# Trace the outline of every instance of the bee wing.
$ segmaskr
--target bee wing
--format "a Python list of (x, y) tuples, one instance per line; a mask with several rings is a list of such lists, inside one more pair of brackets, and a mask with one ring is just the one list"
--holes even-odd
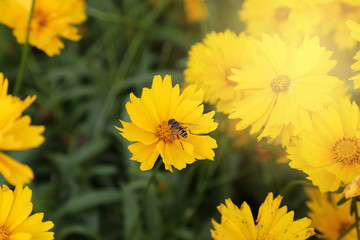
[(180, 124), (184, 127), (188, 128), (189, 129), (195, 129), (200, 127), (200, 126), (196, 124), (186, 123), (181, 122)]

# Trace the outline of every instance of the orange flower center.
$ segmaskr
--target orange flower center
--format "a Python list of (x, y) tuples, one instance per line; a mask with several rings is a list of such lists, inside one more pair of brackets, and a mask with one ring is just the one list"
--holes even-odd
[(173, 142), (172, 137), (172, 132), (171, 128), (168, 123), (167, 121), (163, 121), (162, 123), (158, 125), (155, 135), (161, 140), (162, 140), (166, 143), (170, 143)]
[(280, 21), (278, 22), (286, 21), (288, 18), (290, 12), (290, 8), (288, 7), (278, 7), (275, 11), (275, 15), (274, 15), (276, 20)]
[(0, 229), (0, 240), (7, 240), (9, 236), (9, 235), (3, 226), (1, 226)]
[(280, 75), (273, 79), (270, 85), (273, 91), (277, 93), (280, 92), (287, 91), (289, 89), (290, 83), (291, 81), (289, 77), (285, 75)]
[(359, 163), (360, 161), (360, 143), (358, 138), (345, 138), (338, 140), (332, 148), (331, 150), (333, 155), (333, 159), (338, 162), (345, 163), (343, 164), (348, 164)]

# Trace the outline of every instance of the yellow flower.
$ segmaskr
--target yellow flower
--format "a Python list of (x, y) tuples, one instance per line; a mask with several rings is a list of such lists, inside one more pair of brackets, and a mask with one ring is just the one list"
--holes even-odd
[(44, 215), (43, 213), (37, 213), (30, 216), (33, 209), (33, 205), (31, 202), (32, 191), (28, 187), (22, 188), (21, 186), (17, 186), (14, 191), (10, 190), (5, 184), (0, 189), (0, 240), (49, 240), (53, 239), (54, 232), (47, 232), (55, 225), (50, 221), (42, 222)]
[[(78, 32), (78, 29), (72, 25), (81, 23), (86, 20), (86, 16), (84, 12), (85, 8), (85, 2), (82, 0), (36, 0), (33, 12), (29, 40), (30, 45), (34, 46), (43, 51), (49, 56), (52, 56), (60, 54), (60, 49), (64, 48), (64, 44), (60, 39), (60, 37), (74, 41), (78, 41), (81, 37)], [(2, 10), (0, 16), (0, 22), (14, 29), (13, 33), (20, 44), (25, 43), (28, 23), (32, 2), (32, 0), (0, 0), (0, 9)]]
[(360, 175), (359, 175), (353, 179), (345, 188), (343, 192), (344, 196), (348, 199), (348, 198), (352, 198), (360, 195)]
[(141, 163), (140, 168), (142, 171), (151, 169), (160, 154), (166, 169), (172, 171), (172, 166), (180, 170), (192, 163), (197, 159), (209, 159), (213, 160), (215, 154), (212, 149), (217, 147), (216, 141), (206, 134), (216, 129), (217, 125), (213, 120), (214, 111), (203, 114), (204, 107), (202, 103), (204, 94), (202, 90), (196, 90), (196, 86), (192, 85), (188, 87), (180, 94), (180, 89), (178, 85), (172, 87), (171, 76), (167, 75), (162, 81), (161, 76), (158, 75), (154, 77), (151, 90), (144, 87), (141, 98), (136, 98), (132, 92), (130, 95), (130, 102), (126, 103), (126, 108), (132, 122), (125, 122), (121, 121), (123, 128), (117, 128), (123, 137), (135, 143), (129, 146), (129, 150), (133, 153), (131, 160), (135, 160)]
[(205, 92), (205, 101), (213, 104), (217, 103), (217, 110), (223, 112), (228, 113), (233, 108), (232, 103), (236, 100), (241, 99), (241, 92), (234, 90), (235, 83), (227, 78), (232, 74), (231, 69), (234, 68), (240, 69), (251, 60), (251, 54), (255, 47), (254, 40), (243, 33), (238, 35), (228, 29), (225, 32), (221, 33), (212, 32), (206, 36), (203, 42), (193, 45), (189, 53), (189, 59), (186, 70), (184, 72), (186, 82), (198, 84)]
[[(341, 194), (329, 193), (325, 194), (314, 188), (307, 188), (306, 191), (310, 201), (307, 202), (307, 206), (310, 211), (307, 215), (311, 218), (313, 227), (321, 233), (317, 237), (322, 238), (329, 240), (335, 240), (348, 229), (351, 225), (355, 223), (355, 216), (350, 214), (350, 207), (351, 201), (348, 201), (341, 205), (337, 205), (337, 203), (341, 198)], [(357, 234), (355, 228), (354, 228), (341, 239), (346, 240), (350, 240), (357, 239)], [(358, 209), (360, 206), (358, 203)]]
[[(0, 72), (0, 104), (1, 108), (0, 121), (0, 151), (25, 150), (39, 146), (44, 140), (44, 137), (40, 134), (46, 129), (42, 126), (34, 126), (30, 125), (32, 119), (28, 116), (21, 116), (24, 110), (35, 100), (35, 96), (28, 97), (23, 101), (16, 97), (7, 94), (8, 86), (8, 80)], [(31, 169), (26, 165), (20, 163), (6, 155), (0, 152), (0, 173), (4, 176), (7, 181), (13, 185), (29, 183), (34, 177)]]
[(253, 62), (244, 66), (241, 70), (233, 69), (234, 74), (228, 78), (238, 83), (236, 88), (245, 92), (245, 98), (237, 103), (234, 111), (229, 117), (232, 119), (242, 118), (236, 127), (238, 131), (252, 125), (251, 134), (262, 131), (258, 139), (267, 136), (274, 138), (280, 136), (282, 145), (286, 146), (292, 136), (296, 136), (300, 132), (305, 129), (312, 129), (310, 114), (320, 110), (327, 104), (331, 103), (335, 95), (339, 95), (338, 90), (344, 83), (337, 78), (326, 74), (337, 62), (329, 59), (332, 53), (324, 48), (319, 46), (319, 39), (316, 37), (310, 39), (306, 38), (302, 44), (298, 46), (294, 43), (287, 45), (276, 35), (272, 38), (264, 34), (263, 41), (258, 43), (258, 49), (254, 57)]
[(245, 0), (242, 9), (239, 13), (240, 18), (246, 23), (246, 29), (253, 37), (261, 37), (262, 33), (273, 34), (279, 34), (283, 40), (290, 42), (294, 40), (301, 40), (300, 37), (307, 33), (312, 33), (319, 23), (321, 17), (320, 10), (313, 1), (301, 0), (274, 0), (270, 1), (266, 0)]
[(313, 228), (308, 228), (312, 221), (306, 217), (295, 221), (293, 221), (294, 213), (293, 211), (287, 213), (287, 208), (286, 206), (279, 208), (282, 198), (279, 194), (274, 200), (272, 193), (269, 193), (263, 204), (261, 205), (255, 225), (251, 211), (247, 203), (243, 202), (240, 209), (229, 199), (224, 200), (226, 205), (222, 204), (217, 208), (221, 214), (221, 222), (220, 224), (212, 220), (215, 230), (211, 230), (211, 235), (214, 240), (279, 240), (306, 239), (315, 234)]
[[(360, 24), (354, 22), (350, 20), (347, 20), (346, 23), (351, 32), (351, 36), (358, 41), (360, 41)], [(357, 60), (351, 67), (353, 71), (360, 71), (360, 51), (358, 51), (355, 56), (354, 59)], [(354, 81), (354, 88), (356, 89), (360, 88), (360, 74), (359, 74), (349, 79)]]
[[(354, 49), (356, 46), (356, 41), (351, 36), (349, 30), (346, 25), (346, 21), (349, 19), (358, 22), (360, 21), (360, 0), (333, 0), (324, 2), (326, 3), (321, 5), (322, 17), (319, 26), (319, 35), (327, 42), (334, 41), (340, 49)], [(327, 36), (327, 39), (323, 38)]]
[(185, 8), (186, 18), (189, 23), (198, 22), (199, 22), (207, 18), (208, 14), (207, 7), (205, 3), (205, 0), (184, 0)]
[(299, 139), (294, 139), (294, 144), (288, 147), (287, 151), (289, 154), (288, 158), (292, 161), (288, 164), (292, 167), (305, 172), (314, 185), (319, 186), (320, 192), (332, 191), (336, 191), (339, 187), (341, 183), (347, 184), (360, 174), (360, 118), (359, 109), (356, 103), (345, 98), (333, 103), (333, 104), (323, 111), (315, 113), (312, 117), (313, 127), (312, 131), (304, 131), (298, 135)]

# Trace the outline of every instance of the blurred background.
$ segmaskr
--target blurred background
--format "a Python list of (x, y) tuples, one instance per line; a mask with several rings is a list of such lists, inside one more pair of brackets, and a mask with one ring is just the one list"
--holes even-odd
[[(277, 163), (284, 154), (279, 148), (260, 142), (246, 132), (234, 132), (233, 123), (228, 121), (226, 115), (217, 112), (215, 119), (219, 124), (218, 129), (211, 134), (219, 144), (214, 161), (197, 161), (181, 171), (174, 169), (174, 174), (161, 167), (150, 187), (143, 207), (141, 198), (152, 171), (140, 172), (139, 163), (129, 160), (131, 154), (126, 147), (131, 143), (120, 136), (114, 125), (120, 126), (118, 119), (129, 120), (125, 107), (130, 91), (139, 97), (143, 87), (150, 87), (155, 74), (171, 74), (174, 83), (184, 84), (183, 72), (187, 62), (187, 54), (193, 44), (202, 40), (205, 35), (211, 31), (219, 32), (230, 29), (238, 33), (245, 29), (238, 16), (243, 1), (235, 0), (207, 0), (209, 17), (199, 22), (188, 22), (183, 0), (106, 0), (87, 0), (87, 21), (79, 27), (83, 38), (78, 42), (65, 41), (65, 46), (60, 55), (50, 58), (36, 48), (32, 48), (20, 96), (23, 100), (27, 95), (37, 95), (37, 101), (25, 112), (32, 117), (33, 125), (46, 125), (45, 136), (46, 140), (40, 147), (32, 150), (7, 153), (12, 157), (31, 166), (36, 176), (30, 187), (33, 191), (34, 212), (45, 212), (45, 220), (54, 221), (55, 239), (62, 240), (104, 239), (108, 240), (119, 239), (133, 240), (138, 239), (198, 239), (210, 239), (211, 219), (221, 221), (217, 206), (229, 197), (239, 207), (244, 200), (250, 205), (255, 219), (259, 207), (269, 192), (286, 194), (283, 200), (290, 210), (295, 210), (295, 219), (306, 216), (305, 196), (301, 185), (285, 189), (290, 182), (304, 179), (305, 174), (289, 168), (287, 164)], [(0, 24), (0, 70), (9, 80), (11, 94), (20, 62), (22, 46), (17, 43), (10, 28)], [(137, 223), (132, 227), (140, 208), (144, 209)], [(206, 111), (214, 110), (214, 106), (206, 105)], [(3, 178), (0, 183), (6, 183)]]

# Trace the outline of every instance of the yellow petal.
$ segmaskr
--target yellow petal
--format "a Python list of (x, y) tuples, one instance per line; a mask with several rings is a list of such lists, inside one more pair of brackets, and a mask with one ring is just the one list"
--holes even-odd
[(0, 153), (0, 172), (9, 183), (13, 185), (23, 185), (29, 183), (34, 177), (34, 176), (33, 172), (29, 166), (20, 163), (6, 155), (2, 153)]

